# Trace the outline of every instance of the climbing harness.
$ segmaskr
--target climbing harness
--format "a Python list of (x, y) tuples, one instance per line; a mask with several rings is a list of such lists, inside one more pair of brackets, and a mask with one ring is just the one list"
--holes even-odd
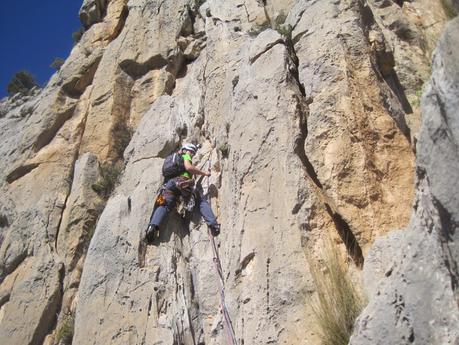
[(196, 204), (194, 192), (190, 197), (187, 203), (186, 204), (185, 208), (187, 211), (188, 212), (192, 212)]
[[(225, 324), (225, 328), (227, 332), (227, 336), (228, 344), (233, 345), (238, 345), (232, 324), (231, 319), (226, 306), (225, 299), (225, 288), (224, 283), (223, 272), (220, 259), (218, 254), (218, 250), (213, 236), (212, 235), (210, 227), (208, 227), (208, 234), (212, 248), (213, 252), (213, 260), (214, 264), (219, 277), (220, 287), (220, 307), (223, 318)], [(209, 176), (207, 179), (207, 193), (206, 198), (209, 203), (209, 188), (210, 187)], [(211, 167), (211, 158), (209, 158), (209, 170)]]

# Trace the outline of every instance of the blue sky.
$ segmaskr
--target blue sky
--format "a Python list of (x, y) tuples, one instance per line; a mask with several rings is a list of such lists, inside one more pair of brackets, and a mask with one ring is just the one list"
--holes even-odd
[(40, 85), (45, 84), (56, 70), (49, 67), (55, 57), (67, 58), (73, 46), (72, 32), (77, 31), (81, 26), (78, 15), (83, 0), (15, 0), (11, 1), (0, 0), (0, 99), (7, 95), (6, 87), (14, 73), (21, 70), (29, 71)]

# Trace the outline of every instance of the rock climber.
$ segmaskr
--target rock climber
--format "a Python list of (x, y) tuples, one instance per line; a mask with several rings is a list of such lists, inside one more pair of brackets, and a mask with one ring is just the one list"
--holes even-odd
[(181, 148), (179, 153), (183, 159), (184, 169), (179, 176), (171, 178), (165, 182), (161, 191), (155, 202), (156, 207), (151, 217), (146, 233), (146, 240), (150, 243), (154, 242), (159, 236), (159, 228), (164, 218), (175, 206), (178, 198), (181, 196), (186, 203), (193, 197), (195, 198), (195, 205), (199, 205), (200, 213), (209, 227), (213, 235), (216, 236), (220, 233), (220, 224), (218, 224), (215, 216), (207, 200), (203, 197), (202, 192), (197, 191), (194, 187), (195, 183), (192, 175), (200, 175), (208, 177), (211, 175), (210, 170), (206, 172), (193, 165), (192, 160), (198, 149), (197, 146), (191, 143), (186, 143)]

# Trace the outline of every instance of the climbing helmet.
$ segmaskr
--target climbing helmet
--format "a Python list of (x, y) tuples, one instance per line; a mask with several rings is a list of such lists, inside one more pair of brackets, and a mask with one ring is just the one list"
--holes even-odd
[(181, 148), (181, 150), (185, 150), (193, 152), (195, 154), (199, 147), (200, 146), (195, 145), (191, 143), (188, 143), (184, 144)]

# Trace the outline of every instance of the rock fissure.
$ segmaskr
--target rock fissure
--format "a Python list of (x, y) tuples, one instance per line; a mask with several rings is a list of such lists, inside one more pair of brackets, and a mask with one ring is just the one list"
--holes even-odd
[(52, 245), (54, 242), (51, 237), (49, 231), (51, 220), (50, 222), (51, 217), (52, 219), (53, 211), (57, 208), (58, 198), (54, 199), (52, 204), (51, 209), (47, 216), (45, 225), (44, 229), (45, 235), (45, 243), (48, 247), (50, 252), (53, 253), (54, 251), (53, 245)]
[[(59, 253), (58, 248), (59, 235), (60, 235), (62, 230), (66, 232), (69, 229), (61, 229), (62, 224), (67, 207), (69, 199), (74, 191), (72, 189), (73, 185), (73, 181), (75, 178), (75, 172), (76, 166), (79, 156), (80, 150), (83, 140), (84, 135), (86, 128), (87, 119), (89, 114), (90, 105), (88, 104), (85, 109), (82, 109), (84, 115), (83, 116), (78, 126), (80, 132), (74, 149), (73, 158), (69, 170), (69, 175), (66, 181), (69, 181), (68, 192), (67, 192), (64, 200), (62, 209), (57, 226), (56, 231), (54, 244), (54, 248), (55, 252), (59, 255), (63, 254), (65, 258), (68, 253)], [(73, 262), (77, 262), (84, 253), (80, 249), (79, 245), (76, 250), (76, 254), (74, 258), (73, 257)], [(71, 263), (69, 266), (64, 268), (69, 271), (69, 272), (73, 270), (75, 264)]]
[[(257, 152), (256, 156), (259, 156), (260, 155), (263, 148), (263, 146), (267, 141), (267, 140), (270, 135), (274, 130), (274, 127), (270, 127), (267, 133), (264, 135), (262, 140), (258, 148), (258, 152)], [(258, 162), (254, 159), (253, 159), (246, 170), (242, 175), (239, 181), (240, 185), (242, 186), (245, 179), (250, 173), (252, 171), (252, 167)]]
[[(307, 156), (305, 150), (305, 142), (308, 136), (306, 115), (307, 111), (306, 109), (312, 102), (312, 98), (306, 98), (304, 86), (300, 81), (299, 74), (299, 60), (295, 50), (295, 46), (288, 36), (285, 43), (288, 50), (290, 58), (294, 65), (289, 72), (293, 77), (301, 92), (301, 98), (297, 98), (297, 105), (296, 112), (299, 119), (300, 135), (295, 141), (294, 151), (302, 163), (306, 174), (315, 185), (317, 187), (316, 191), (321, 195), (320, 200), (322, 200), (324, 207), (333, 221), (337, 232), (344, 244), (350, 256), (353, 260), (356, 266), (362, 268), (364, 260), (362, 250), (354, 234), (349, 225), (337, 211), (336, 206), (330, 207), (335, 204), (324, 189), (324, 187), (320, 181), (314, 168)], [(297, 204), (294, 209), (294, 213), (297, 213), (301, 205)]]
[(251, 60), (249, 60), (251, 64), (255, 63), (257, 59), (275, 46), (275, 45), (280, 44), (284, 44), (284, 43), (283, 39), (279, 38), (279, 39), (267, 45), (265, 49), (254, 56), (249, 59)]
[(52, 321), (51, 326), (48, 330), (45, 335), (45, 339), (47, 338), (46, 337), (50, 336), (56, 332), (59, 325), (60, 317), (62, 317), (62, 308), (65, 291), (64, 287), (65, 275), (65, 266), (62, 264), (58, 264), (60, 265), (59, 270), (59, 294), (58, 296), (56, 309), (54, 321)]
[[(1, 309), (5, 304), (9, 302), (11, 296), (11, 292), (7, 293), (4, 293), (0, 298), (0, 311)], [(13, 285), (14, 287), (14, 282)]]
[[(297, 27), (297, 26), (301, 20), (306, 10), (307, 9), (302, 9), (298, 14), (296, 19), (293, 25), (292, 26), (292, 31), (296, 29)], [(313, 3), (312, 1), (311, 6)]]
[[(62, 163), (58, 160), (51, 160), (47, 161), (42, 161), (23, 165), (15, 169), (7, 175), (5, 180), (10, 184), (20, 179), (30, 173), (35, 169), (41, 166), (41, 165), (52, 164), (60, 164)], [(1, 222), (0, 223), (0, 227), (2, 227)]]
[(270, 307), (270, 269), (271, 259), (269, 258), (267, 258), (266, 263), (266, 314), (269, 315), (270, 315), (271, 312)]
[[(303, 125), (302, 130), (303, 135), (298, 140), (296, 144), (295, 152), (298, 156), (303, 164), (306, 176), (312, 181), (317, 188), (315, 190), (319, 195), (324, 207), (334, 223), (337, 232), (344, 244), (350, 256), (353, 260), (356, 266), (362, 268), (364, 261), (362, 250), (349, 225), (344, 219), (336, 210), (335, 202), (327, 194), (318, 178), (312, 165), (305, 154), (304, 147), (304, 142), (307, 136), (307, 131)], [(297, 213), (301, 205), (295, 205), (296, 212), (292, 211), (293, 213)]]
[[(64, 199), (62, 207), (58, 207), (62, 209), (61, 210), (58, 222), (56, 227), (56, 231), (55, 236), (53, 243), (53, 249), (59, 256), (58, 250), (58, 246), (57, 246), (61, 225), (63, 218), (64, 212), (66, 208), (67, 202), (70, 196), (71, 192), (71, 186), (69, 186), (68, 191)], [(56, 205), (53, 206), (56, 207)], [(48, 227), (49, 226), (45, 227), (48, 228)]]
[[(452, 243), (454, 234), (459, 227), (457, 223), (452, 219), (451, 215), (445, 208), (437, 198), (432, 197), (433, 204), (440, 220), (441, 226), (437, 229), (443, 251), (444, 262), (445, 266), (448, 271), (451, 278), (451, 285), (453, 290), (457, 290), (459, 286), (459, 273), (458, 264), (456, 260), (450, 247), (450, 243)], [(459, 297), (457, 301), (459, 307)], [(432, 224), (435, 221), (431, 220)]]
[[(457, 172), (457, 161), (451, 166), (451, 159), (457, 155), (457, 149), (444, 133), (443, 140), (434, 140), (430, 134), (443, 129), (444, 123), (441, 117), (446, 116), (448, 120), (454, 120), (452, 113), (447, 111), (442, 114), (442, 109), (431, 92), (437, 92), (439, 85), (450, 85), (454, 79), (456, 84), (459, 74), (445, 76), (441, 66), (437, 71), (438, 61), (448, 61), (450, 66), (457, 65), (456, 60), (452, 61), (449, 43), (445, 32), (438, 45), (433, 60), (433, 72), (423, 97), (423, 115), (421, 131), (417, 145), (417, 173), (415, 202), (410, 223), (403, 232), (389, 234), (387, 237), (376, 240), (375, 247), (367, 256), (364, 277), (374, 279), (377, 270), (383, 268), (386, 260), (391, 262), (391, 274), (379, 281), (368, 289), (369, 304), (362, 313), (350, 342), (353, 345), (366, 344), (368, 339), (379, 339), (383, 344), (402, 343), (454, 343), (459, 337), (457, 330), (459, 310), (457, 296), (457, 268), (451, 266), (457, 256), (457, 234), (451, 232), (451, 228), (457, 227), (452, 218), (457, 219), (457, 199), (450, 194), (451, 168)], [(447, 100), (457, 105), (457, 92), (453, 95), (441, 94), (442, 101)], [(446, 31), (459, 30), (459, 19), (446, 26)], [(379, 333), (381, 329), (393, 329), (383, 340)], [(449, 124), (452, 133), (458, 134), (457, 126)], [(431, 328), (434, 319), (441, 321)], [(454, 49), (458, 53), (457, 44)], [(401, 252), (398, 248), (405, 248)]]
[(359, 12), (361, 20), (362, 29), (371, 47), (370, 61), (374, 71), (381, 81), (385, 83), (389, 89), (391, 94), (396, 97), (402, 109), (395, 109), (387, 101), (383, 103), (389, 113), (394, 119), (400, 129), (410, 141), (410, 133), (406, 123), (405, 116), (402, 111), (406, 114), (411, 114), (413, 111), (395, 70), (395, 59), (393, 49), (388, 47), (389, 42), (387, 42), (386, 38), (381, 28), (375, 19), (374, 9), (369, 4), (365, 3), (359, 2)]
[[(455, 138), (453, 134), (451, 129), (451, 125), (449, 124), (450, 120), (448, 118), (446, 114), (447, 114), (444, 103), (437, 92), (434, 95), (436, 103), (438, 104), (442, 122), (445, 124), (439, 128), (438, 132), (446, 133), (447, 136), (449, 140), (454, 146), (456, 150), (456, 152), (459, 152), (459, 146), (457, 142), (457, 138)], [(436, 133), (440, 138), (441, 135)]]
[(163, 5), (166, 1), (167, 0), (164, 0), (160, 2), (158, 6), (158, 8), (156, 14), (156, 15), (160, 15), (159, 14)]
[(34, 163), (32, 164), (22, 165), (19, 167), (15, 169), (6, 176), (6, 179), (7, 183), (11, 184), (21, 178), (25, 176), (31, 172), (35, 169), (41, 164), (38, 163)]
[[(35, 329), (33, 333), (30, 345), (39, 345), (43, 344), (45, 337), (50, 334), (55, 326), (57, 318), (57, 314), (59, 306), (61, 302), (62, 297), (61, 290), (61, 286), (59, 283), (56, 288), (48, 294), (48, 292), (44, 293), (48, 303), (42, 311)], [(63, 282), (63, 266), (58, 271), (58, 282)]]
[[(455, 342), (457, 317), (450, 303), (458, 285), (455, 207), (454, 183), (438, 188), (433, 178), (445, 176), (455, 182), (455, 155), (440, 158), (447, 151), (434, 148), (443, 140), (457, 150), (454, 119), (444, 93), (423, 100), (440, 109), (440, 127), (418, 136), (416, 125), (420, 110), (418, 90), (428, 55), (436, 34), (440, 0), (427, 1), (346, 1), (210, 1), (84, 0), (81, 11), (85, 33), (60, 71), (32, 101), (34, 109), (17, 97), (0, 105), (2, 135), (0, 149), (8, 168), (0, 210), (8, 215), (8, 227), (0, 217), (0, 253), (2, 290), (0, 297), (0, 337), (16, 344), (57, 345), (57, 334), (70, 315), (75, 315), (74, 345), (90, 343), (135, 344), (213, 345), (225, 343), (225, 324), (218, 307), (219, 292), (208, 242), (196, 212), (188, 229), (175, 214), (165, 220), (158, 243), (147, 247), (147, 268), (138, 269), (137, 242), (149, 219), (153, 189), (160, 184), (161, 158), (185, 142), (200, 142), (221, 159), (212, 172), (211, 203), (222, 226), (218, 251), (224, 265), (225, 294), (239, 344), (318, 344), (317, 335), (301, 325), (313, 322), (307, 301), (314, 289), (304, 257), (305, 248), (320, 261), (322, 240), (329, 232), (346, 262), (346, 252), (357, 267), (390, 262), (390, 268), (380, 267), (365, 286), (376, 285), (380, 292), (370, 303), (377, 306), (363, 316), (351, 345), (366, 345), (370, 338), (381, 344)], [(431, 148), (418, 158), (427, 161), (425, 174), (432, 183), (421, 198), (409, 229), (409, 241), (402, 239), (404, 253), (380, 236), (407, 225), (411, 191), (412, 149), (402, 133), (406, 124), (405, 136)], [(365, 254), (373, 244), (392, 252), (381, 260)], [(114, 192), (100, 192), (105, 183), (121, 176)], [(367, 273), (353, 266), (350, 270), (356, 283)], [(427, 107), (422, 117), (428, 120), (434, 111)], [(429, 171), (448, 162), (442, 173)], [(13, 133), (22, 126), (25, 135)], [(401, 282), (393, 291), (393, 280)]]
[(244, 8), (246, 15), (247, 22), (251, 23), (249, 22), (251, 22), (249, 13), (247, 9), (247, 7), (245, 1), (244, 2), (242, 5)]

